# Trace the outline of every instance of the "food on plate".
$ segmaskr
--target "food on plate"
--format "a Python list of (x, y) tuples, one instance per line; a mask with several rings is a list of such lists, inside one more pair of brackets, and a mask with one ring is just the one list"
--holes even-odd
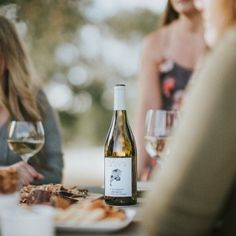
[(65, 210), (59, 210), (56, 216), (56, 222), (59, 223), (88, 223), (110, 221), (121, 221), (126, 219), (126, 214), (124, 210), (119, 208), (110, 206), (106, 204), (103, 200), (99, 199), (95, 199), (97, 200), (89, 200), (82, 203), (75, 204), (71, 206)]
[(56, 193), (49, 192), (44, 190), (33, 190), (28, 196), (24, 203), (28, 205), (39, 204), (44, 204), (52, 206), (57, 208), (61, 208), (64, 209), (68, 207), (75, 202), (71, 199), (61, 196)]
[(75, 188), (76, 187), (70, 188), (65, 188), (63, 185), (59, 184), (47, 184), (45, 185), (37, 186), (33, 185), (29, 185), (22, 188), (20, 193), (21, 197), (20, 202), (24, 204), (30, 205), (35, 204), (43, 204), (50, 205), (57, 208), (61, 208), (63, 209), (67, 208), (72, 204), (78, 201), (78, 198), (84, 198), (88, 195), (88, 191), (84, 189), (82, 190)]
[(18, 173), (16, 169), (10, 167), (6, 169), (0, 169), (0, 194), (10, 194), (16, 192), (18, 184)]

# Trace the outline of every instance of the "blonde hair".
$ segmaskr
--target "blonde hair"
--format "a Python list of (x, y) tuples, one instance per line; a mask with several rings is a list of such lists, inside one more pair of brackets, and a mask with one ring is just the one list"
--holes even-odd
[(37, 121), (41, 120), (41, 117), (39, 105), (37, 102), (38, 88), (33, 80), (34, 75), (30, 61), (27, 55), (23, 45), (18, 36), (14, 25), (9, 20), (2, 16), (0, 16), (0, 79), (0, 100), (1, 106), (5, 107), (13, 119), (20, 120)]

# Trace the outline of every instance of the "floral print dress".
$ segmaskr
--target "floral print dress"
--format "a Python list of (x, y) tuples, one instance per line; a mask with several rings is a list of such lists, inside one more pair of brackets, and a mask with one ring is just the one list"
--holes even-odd
[(192, 74), (192, 70), (183, 67), (171, 60), (165, 60), (160, 66), (160, 81), (161, 85), (162, 105), (162, 109), (165, 110), (177, 110), (180, 108), (184, 95), (184, 91), (189, 81)]
[[(185, 68), (186, 67), (181, 66), (172, 60), (166, 59), (160, 66), (160, 80), (161, 90), (162, 104), (162, 108), (160, 109), (167, 110), (178, 110), (180, 107), (185, 93), (185, 89), (189, 81), (192, 74), (193, 70)], [(147, 180), (150, 178), (150, 174), (153, 168), (157, 165), (157, 161), (154, 159), (150, 158), (141, 176), (142, 181), (143, 180)]]

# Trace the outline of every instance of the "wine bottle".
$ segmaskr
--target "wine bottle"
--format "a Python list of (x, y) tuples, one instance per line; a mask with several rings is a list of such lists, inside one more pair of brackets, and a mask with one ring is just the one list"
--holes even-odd
[(125, 94), (125, 84), (117, 84), (114, 88), (114, 108), (112, 120), (107, 136), (104, 149), (105, 164), (104, 169), (105, 174), (104, 179), (105, 192), (104, 196), (105, 202), (111, 205), (129, 205), (136, 204), (137, 200), (137, 154), (135, 140), (128, 122), (126, 111)]

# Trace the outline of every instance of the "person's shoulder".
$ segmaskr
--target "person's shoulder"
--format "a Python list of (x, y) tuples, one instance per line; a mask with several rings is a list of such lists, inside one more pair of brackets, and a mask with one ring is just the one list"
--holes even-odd
[(43, 90), (42, 88), (38, 90), (38, 96), (37, 94), (38, 103), (41, 113), (43, 117), (44, 120), (47, 116), (47, 120), (51, 120), (51, 117), (55, 116), (57, 113), (54, 109), (52, 105), (50, 103), (46, 94)]
[(236, 25), (235, 25), (231, 27), (226, 33), (224, 37), (221, 42), (221, 45), (225, 45), (227, 48), (227, 46), (229, 47), (234, 46), (235, 48), (236, 40)]
[(147, 55), (145, 56), (157, 57), (161, 58), (165, 53), (165, 51), (167, 48), (168, 40), (170, 33), (171, 26), (166, 26), (164, 27), (162, 27), (162, 28), (152, 32), (145, 37), (143, 45), (143, 54)]
[(160, 29), (153, 32), (152, 32), (145, 37), (144, 42), (144, 47), (148, 49), (153, 50), (154, 48), (158, 49), (165, 44), (168, 38), (169, 32), (170, 31), (169, 27), (164, 27)]
[(45, 101), (47, 101), (47, 97), (45, 93), (41, 87), (39, 90), (38, 88), (38, 99), (40, 102)]
[(47, 109), (51, 108), (51, 106), (48, 99), (46, 94), (41, 87), (38, 91), (37, 97), (39, 105), (41, 106), (39, 107), (43, 107), (43, 110), (47, 110)]
[(208, 83), (212, 85), (213, 84), (217, 84), (218, 88), (221, 88), (229, 94), (230, 89), (233, 88), (235, 93), (236, 80), (234, 79), (236, 72), (236, 52), (235, 48), (236, 42), (236, 27), (234, 26), (229, 29), (225, 33), (219, 41), (210, 52), (206, 55), (206, 59), (203, 68), (202, 68), (200, 77), (205, 80), (207, 78)]
[(211, 56), (214, 58), (220, 58), (220, 59), (224, 58), (224, 62), (221, 63), (227, 63), (227, 61), (230, 61), (234, 63), (236, 59), (236, 52), (235, 48), (236, 42), (236, 25), (235, 25), (228, 30), (223, 37), (217, 44), (215, 47), (215, 51), (214, 49), (213, 52)]

